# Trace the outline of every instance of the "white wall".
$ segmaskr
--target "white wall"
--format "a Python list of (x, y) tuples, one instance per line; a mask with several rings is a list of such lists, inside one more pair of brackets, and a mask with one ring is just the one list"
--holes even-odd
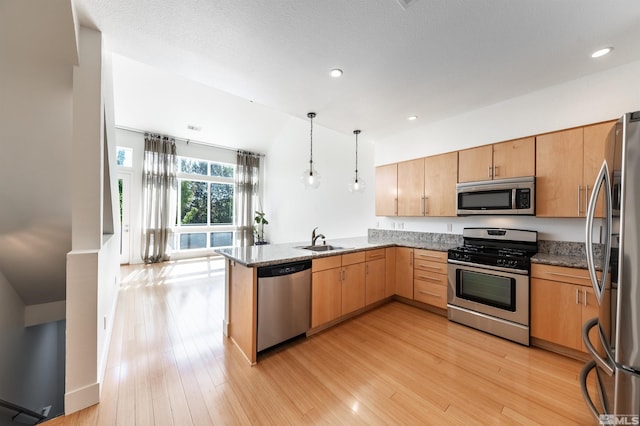
[(118, 253), (118, 239), (111, 232), (116, 228), (113, 222), (116, 216), (114, 202), (117, 198), (115, 177), (110, 175), (115, 155), (115, 148), (108, 145), (116, 143), (112, 131), (104, 132), (105, 127), (113, 126), (113, 104), (108, 57), (103, 57), (101, 33), (81, 27), (79, 33), (80, 58), (79, 66), (74, 69), (73, 89), (74, 99), (73, 117), (74, 123), (73, 143), (75, 160), (70, 171), (73, 177), (72, 226), (72, 251), (67, 254), (67, 319), (65, 413), (71, 413), (99, 402), (101, 382), (104, 374), (113, 314), (117, 300), (116, 293), (119, 270)]
[(300, 180), (301, 173), (309, 167), (310, 143), (310, 121), (292, 117), (272, 145), (266, 156), (265, 191), (265, 203), (264, 208), (269, 224), (266, 228), (266, 239), (272, 243), (289, 242), (310, 242), (312, 229), (317, 226), (330, 243), (332, 238), (366, 236), (368, 228), (375, 225), (374, 207), (375, 203), (374, 189), (375, 183), (373, 160), (374, 147), (363, 128), (359, 138), (359, 171), (367, 186), (364, 193), (349, 193), (347, 187), (355, 169), (355, 136), (342, 134), (320, 126), (314, 120), (313, 135), (313, 154), (314, 166), (321, 176), (321, 184), (317, 190), (305, 189)]
[[(375, 155), (375, 164), (380, 165), (533, 135), (617, 118), (626, 112), (640, 109), (640, 85), (635, 83), (640, 73), (640, 62), (635, 62), (627, 65), (581, 78), (457, 116), (437, 122), (420, 125), (413, 130), (376, 142)], [(465, 226), (503, 226), (539, 230), (539, 239), (573, 241), (584, 241), (584, 219), (551, 219), (494, 217), (490, 218), (447, 218), (439, 219), (417, 218), (382, 218), (377, 219), (376, 226), (385, 229), (402, 229), (427, 232), (447, 232), (447, 224), (452, 224), (453, 232), (459, 234)]]

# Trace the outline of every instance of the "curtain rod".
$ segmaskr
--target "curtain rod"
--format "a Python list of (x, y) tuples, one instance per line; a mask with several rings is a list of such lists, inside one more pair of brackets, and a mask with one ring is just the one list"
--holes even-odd
[[(243, 153), (253, 155), (260, 157), (265, 157), (265, 154), (252, 152), (240, 149), (217, 145), (202, 141), (171, 136), (177, 141), (183, 141), (187, 143), (187, 145), (191, 143), (205, 146), (220, 149)], [(122, 126), (115, 126), (115, 128), (142, 134), (149, 133), (157, 133), (155, 132), (145, 131), (133, 128)]]

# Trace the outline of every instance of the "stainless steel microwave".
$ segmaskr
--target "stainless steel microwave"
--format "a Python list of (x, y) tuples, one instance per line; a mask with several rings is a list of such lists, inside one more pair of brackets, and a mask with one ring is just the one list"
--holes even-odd
[(504, 179), (485, 181), (462, 183), (456, 184), (457, 216), (476, 215), (535, 215), (535, 176), (527, 177)]

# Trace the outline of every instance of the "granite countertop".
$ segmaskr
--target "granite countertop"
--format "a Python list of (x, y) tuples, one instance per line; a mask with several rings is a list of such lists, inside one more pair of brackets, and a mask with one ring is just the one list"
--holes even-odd
[(309, 242), (272, 244), (244, 247), (234, 247), (217, 249), (216, 252), (247, 267), (257, 267), (266, 266), (338, 255), (365, 250), (399, 246), (440, 251), (446, 251), (457, 246), (458, 242), (449, 242), (438, 240), (410, 240), (398, 242), (391, 238), (354, 237), (356, 238), (328, 239), (326, 243), (341, 248), (320, 253), (300, 248), (309, 245)]
[[(445, 251), (463, 245), (463, 240), (461, 235), (373, 229), (369, 229), (367, 236), (351, 238), (327, 239), (326, 243), (341, 248), (323, 252), (316, 252), (300, 248), (309, 245), (309, 242), (273, 244), (245, 247), (234, 247), (218, 249), (214, 251), (247, 267), (260, 267), (343, 254), (366, 250), (397, 246), (438, 251)], [(531, 258), (531, 263), (586, 269), (587, 267), (584, 243), (538, 240), (538, 253)], [(596, 259), (600, 258), (598, 251), (602, 248), (596, 245)], [(597, 270), (600, 265), (596, 264)]]
[[(538, 253), (531, 258), (531, 263), (568, 267), (584, 269), (587, 269), (587, 265), (586, 256), (570, 255), (564, 255), (545, 253)], [(598, 266), (595, 267), (598, 269)]]

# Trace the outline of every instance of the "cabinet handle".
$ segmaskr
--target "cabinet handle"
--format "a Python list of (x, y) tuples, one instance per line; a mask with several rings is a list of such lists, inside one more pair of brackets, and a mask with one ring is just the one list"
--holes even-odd
[(499, 167), (498, 166), (494, 166), (493, 171), (494, 169), (494, 177), (498, 177), (499, 176), (498, 171), (499, 171)]
[(545, 272), (549, 275), (562, 277), (569, 278), (584, 280), (588, 280), (587, 279), (586, 277), (568, 274), (552, 272)]
[(440, 283), (440, 281), (438, 278), (424, 275), (419, 275), (415, 277), (418, 279), (423, 279), (429, 281), (435, 282), (436, 283)]
[(580, 290), (576, 289), (576, 304), (579, 304), (579, 291)]
[(426, 197), (422, 196), (421, 199), (421, 214), (423, 217), (426, 213)]
[(397, 215), (398, 213), (398, 198), (394, 198), (394, 215)]
[(436, 270), (440, 270), (440, 267), (429, 265), (420, 265), (420, 267), (430, 269)]
[(578, 194), (577, 192), (578, 200), (578, 216), (582, 215), (581, 214), (581, 187), (582, 186), (578, 185)]
[(419, 293), (428, 295), (433, 297), (437, 297), (439, 298), (442, 296), (439, 294), (433, 293), (422, 290), (418, 290)]
[(488, 178), (491, 178), (492, 176), (492, 168), (490, 165), (488, 168)]
[(587, 290), (583, 290), (583, 305), (586, 306), (587, 306)]
[(585, 185), (585, 212), (588, 210), (589, 196), (589, 184)]
[(428, 197), (425, 196), (424, 199), (424, 214), (425, 216), (429, 214), (428, 203)]

